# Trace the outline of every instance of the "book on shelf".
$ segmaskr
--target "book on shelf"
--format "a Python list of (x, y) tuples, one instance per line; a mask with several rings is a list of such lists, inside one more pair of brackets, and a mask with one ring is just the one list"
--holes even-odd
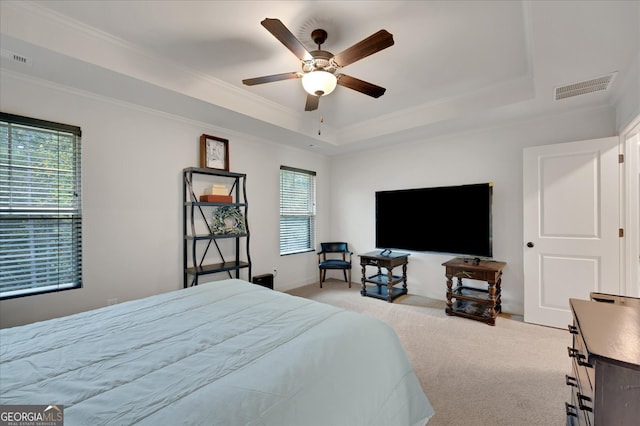
[(229, 191), (226, 185), (218, 184), (214, 184), (210, 190), (206, 195), (229, 195)]
[(200, 196), (200, 202), (207, 202), (228, 203), (232, 203), (232, 196), (230, 195), (216, 195), (206, 194)]

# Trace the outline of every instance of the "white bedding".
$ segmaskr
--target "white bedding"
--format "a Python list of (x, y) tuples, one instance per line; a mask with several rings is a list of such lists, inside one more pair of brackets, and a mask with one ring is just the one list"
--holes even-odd
[(229, 279), (39, 323), (0, 330), (0, 404), (63, 404), (65, 426), (150, 424), (155, 425), (346, 425), (424, 425), (433, 414), (433, 409), (423, 392), (394, 331), (383, 322), (363, 315), (273, 291), (240, 280)]

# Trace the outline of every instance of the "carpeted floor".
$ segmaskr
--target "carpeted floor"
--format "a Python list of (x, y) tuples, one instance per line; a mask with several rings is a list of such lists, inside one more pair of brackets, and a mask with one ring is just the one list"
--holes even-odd
[(359, 295), (359, 285), (354, 283), (350, 290), (344, 281), (329, 279), (321, 290), (316, 284), (292, 290), (288, 293), (370, 315), (383, 320), (394, 328), (436, 413), (427, 426), (483, 426), (487, 425), (524, 426), (566, 425), (564, 402), (570, 399), (570, 392), (565, 383), (565, 374), (571, 370), (566, 348), (570, 345), (570, 336), (567, 331), (524, 323), (521, 318), (502, 315), (497, 319), (495, 327), (464, 318), (446, 316), (444, 312), (445, 302), (409, 294), (398, 298), (392, 303)]

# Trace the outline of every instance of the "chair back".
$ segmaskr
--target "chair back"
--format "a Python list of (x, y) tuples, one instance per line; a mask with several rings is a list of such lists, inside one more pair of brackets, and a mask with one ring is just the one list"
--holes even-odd
[(317, 254), (322, 255), (323, 260), (327, 260), (327, 253), (341, 254), (342, 260), (346, 262), (346, 255), (350, 253), (348, 246), (346, 242), (326, 242), (321, 244), (321, 251)]
[(346, 253), (350, 250), (348, 250), (348, 246), (346, 242), (327, 242), (325, 243), (321, 243), (321, 252), (332, 253)]

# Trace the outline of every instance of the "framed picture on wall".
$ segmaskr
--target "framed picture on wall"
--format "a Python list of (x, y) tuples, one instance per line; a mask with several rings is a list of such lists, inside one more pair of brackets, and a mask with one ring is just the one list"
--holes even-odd
[(203, 134), (200, 138), (200, 167), (220, 170), (229, 171), (229, 142), (227, 139), (219, 138), (214, 136)]

